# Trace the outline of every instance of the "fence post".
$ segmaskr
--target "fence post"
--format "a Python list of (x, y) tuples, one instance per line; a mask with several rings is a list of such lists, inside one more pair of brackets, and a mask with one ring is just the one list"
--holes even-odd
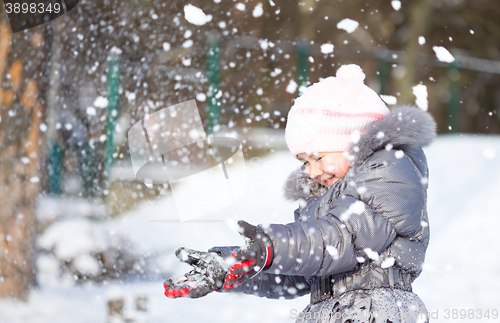
[(207, 63), (206, 62), (208, 87), (207, 97), (208, 109), (208, 121), (207, 134), (212, 134), (214, 127), (218, 124), (219, 114), (219, 108), (216, 96), (219, 90), (220, 70), (219, 64), (220, 44), (220, 38), (218, 33), (213, 32), (209, 34), (208, 40)]
[(54, 195), (58, 195), (60, 192), (61, 185), (60, 185), (63, 168), (63, 163), (64, 153), (62, 148), (55, 139), (50, 142), (50, 154), (48, 164), (48, 188), (49, 194)]
[(307, 41), (303, 40), (297, 42), (296, 48), (297, 60), (297, 83), (299, 87), (303, 85), (306, 86), (308, 79), (308, 65), (309, 51), (309, 47)]
[(458, 62), (454, 61), (454, 62), (448, 64), (448, 82), (449, 88), (448, 109), (448, 113), (450, 120), (449, 124), (451, 127), (450, 132), (458, 132), (459, 130), (459, 94), (459, 83), (460, 75), (459, 66)]
[(388, 87), (389, 71), (388, 62), (381, 55), (378, 59), (378, 65), (379, 77), (380, 87), (379, 94), (384, 95), (388, 93)]
[(108, 95), (107, 117), (106, 132), (106, 148), (105, 169), (109, 177), (114, 160), (113, 155), (115, 150), (114, 135), (118, 117), (119, 109), (118, 98), (119, 100), (118, 89), (120, 83), (119, 76), (120, 76), (119, 69), (119, 63), (117, 58), (115, 56), (109, 60), (107, 81)]

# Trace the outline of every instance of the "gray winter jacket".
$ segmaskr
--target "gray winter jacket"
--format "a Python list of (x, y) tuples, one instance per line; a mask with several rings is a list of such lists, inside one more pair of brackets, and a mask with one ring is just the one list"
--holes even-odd
[[(318, 294), (320, 278), (330, 276), (333, 283), (330, 287), (336, 296), (351, 290), (387, 287), (411, 291), (411, 283), (420, 273), (429, 239), (429, 228), (426, 210), (428, 169), (422, 148), (430, 144), (435, 136), (435, 123), (430, 115), (417, 108), (405, 107), (394, 110), (385, 117), (370, 124), (365, 128), (359, 141), (349, 148), (351, 168), (345, 177), (327, 188), (310, 179), (303, 170), (298, 170), (290, 175), (285, 185), (285, 196), (289, 199), (302, 201), (305, 206), (295, 211), (295, 222), (286, 225), (274, 224), (264, 228), (273, 243), (275, 256), (271, 266), (259, 275), (231, 290), (272, 298), (292, 298), (313, 292), (312, 302), (322, 300)], [(232, 248), (216, 248), (228, 257)]]

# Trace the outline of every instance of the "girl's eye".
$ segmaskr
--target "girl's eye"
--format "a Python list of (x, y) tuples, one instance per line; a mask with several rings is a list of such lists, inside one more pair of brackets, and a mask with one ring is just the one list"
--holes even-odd
[(316, 158), (316, 162), (320, 162), (323, 157), (318, 157), (320, 158)]
[(308, 161), (304, 161), (303, 164), (305, 166), (310, 163)]

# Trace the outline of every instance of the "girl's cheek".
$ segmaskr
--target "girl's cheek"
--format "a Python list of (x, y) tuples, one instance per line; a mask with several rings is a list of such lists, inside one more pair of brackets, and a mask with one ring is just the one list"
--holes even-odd
[(343, 178), (347, 173), (349, 169), (349, 165), (346, 163), (342, 165), (342, 169), (338, 171), (340, 172), (338, 173), (341, 173), (339, 177), (342, 177)]
[(338, 168), (335, 162), (327, 160), (322, 163), (321, 167), (324, 172), (332, 174), (336, 172), (338, 169)]

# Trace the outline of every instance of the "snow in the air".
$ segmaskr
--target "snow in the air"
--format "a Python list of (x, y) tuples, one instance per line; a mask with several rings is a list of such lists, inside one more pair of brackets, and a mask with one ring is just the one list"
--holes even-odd
[(110, 51), (111, 54), (117, 55), (121, 55), (123, 51), (121, 51), (123, 50), (115, 46), (113, 46)]
[(87, 107), (86, 111), (89, 116), (95, 116), (96, 114), (96, 109), (93, 107)]
[(253, 17), (257, 18), (258, 17), (262, 16), (264, 11), (263, 12), (263, 7), (262, 3), (258, 3), (254, 8), (252, 13)]
[(426, 42), (426, 40), (424, 36), (419, 36), (418, 41), (420, 45), (424, 45)]
[(273, 77), (275, 77), (280, 74), (282, 73), (282, 69), (281, 69), (278, 67), (277, 67), (272, 71), (271, 71), (270, 75)]
[(394, 150), (394, 154), (397, 159), (400, 159), (404, 157), (404, 155), (405, 155), (403, 150), (396, 150), (395, 152)]
[(358, 143), (361, 137), (361, 132), (358, 130), (354, 130), (350, 135), (350, 142), (354, 143), (354, 144)]
[(237, 3), (236, 6), (235, 6), (237, 10), (241, 11), (245, 11), (246, 7), (244, 3)]
[(268, 49), (269, 45), (270, 44), (268, 40), (264, 39), (260, 40), (259, 41), (259, 46), (260, 46), (262, 50), (266, 51)]
[(100, 96), (96, 98), (93, 104), (94, 104), (95, 107), (102, 108), (106, 108), (108, 106), (108, 102), (109, 103), (107, 98), (102, 96)]
[(338, 29), (342, 29), (349, 33), (351, 33), (355, 31), (358, 28), (359, 24), (357, 21), (347, 18), (345, 18), (338, 23), (337, 26)]
[(326, 43), (321, 45), (321, 52), (324, 54), (328, 54), (333, 53), (334, 49), (334, 45), (332, 44)]
[(363, 250), (368, 257), (376, 262), (378, 262), (380, 258), (379, 254), (375, 251), (369, 248), (364, 248)]
[(355, 201), (349, 206), (348, 210), (347, 210), (340, 215), (340, 219), (344, 221), (347, 221), (352, 214), (360, 214), (364, 212), (365, 210), (365, 205), (363, 202), (359, 201)]
[(433, 46), (433, 49), (435, 53), (438, 60), (443, 62), (450, 63), (455, 61), (455, 59), (453, 56), (445, 47), (441, 46)]
[(184, 6), (184, 17), (189, 23), (200, 26), (203, 25), (212, 20), (212, 16), (210, 15), (205, 14), (201, 9), (190, 4)]
[(127, 100), (132, 101), (134, 101), (136, 98), (136, 94), (132, 92), (126, 91), (125, 90), (125, 94), (127, 98)]
[(391, 257), (389, 257), (385, 259), (381, 262), (380, 266), (383, 268), (388, 268), (393, 266), (395, 262), (395, 258)]
[(392, 0), (391, 3), (392, 6), (395, 11), (399, 11), (401, 8), (401, 1), (397, 0)]
[(206, 98), (206, 94), (204, 93), (200, 93), (196, 94), (196, 99), (201, 102), (205, 102)]
[(397, 102), (397, 98), (395, 96), (387, 95), (380, 95), (381, 98), (386, 104), (391, 105), (395, 105)]
[(295, 93), (298, 87), (298, 84), (292, 79), (291, 78), (286, 88), (286, 92), (291, 93)]
[(332, 259), (337, 259), (339, 258), (339, 254), (338, 249), (331, 245), (327, 245), (326, 248), (327, 252), (334, 258)]
[(184, 48), (188, 48), (192, 47), (193, 43), (194, 44), (193, 40), (189, 39), (187, 39), (184, 43), (183, 41), (182, 47)]
[(420, 84), (413, 87), (412, 87), (413, 94), (417, 97), (416, 98), (415, 104), (421, 109), (425, 111), (427, 111), (428, 107), (428, 94), (426, 85)]

